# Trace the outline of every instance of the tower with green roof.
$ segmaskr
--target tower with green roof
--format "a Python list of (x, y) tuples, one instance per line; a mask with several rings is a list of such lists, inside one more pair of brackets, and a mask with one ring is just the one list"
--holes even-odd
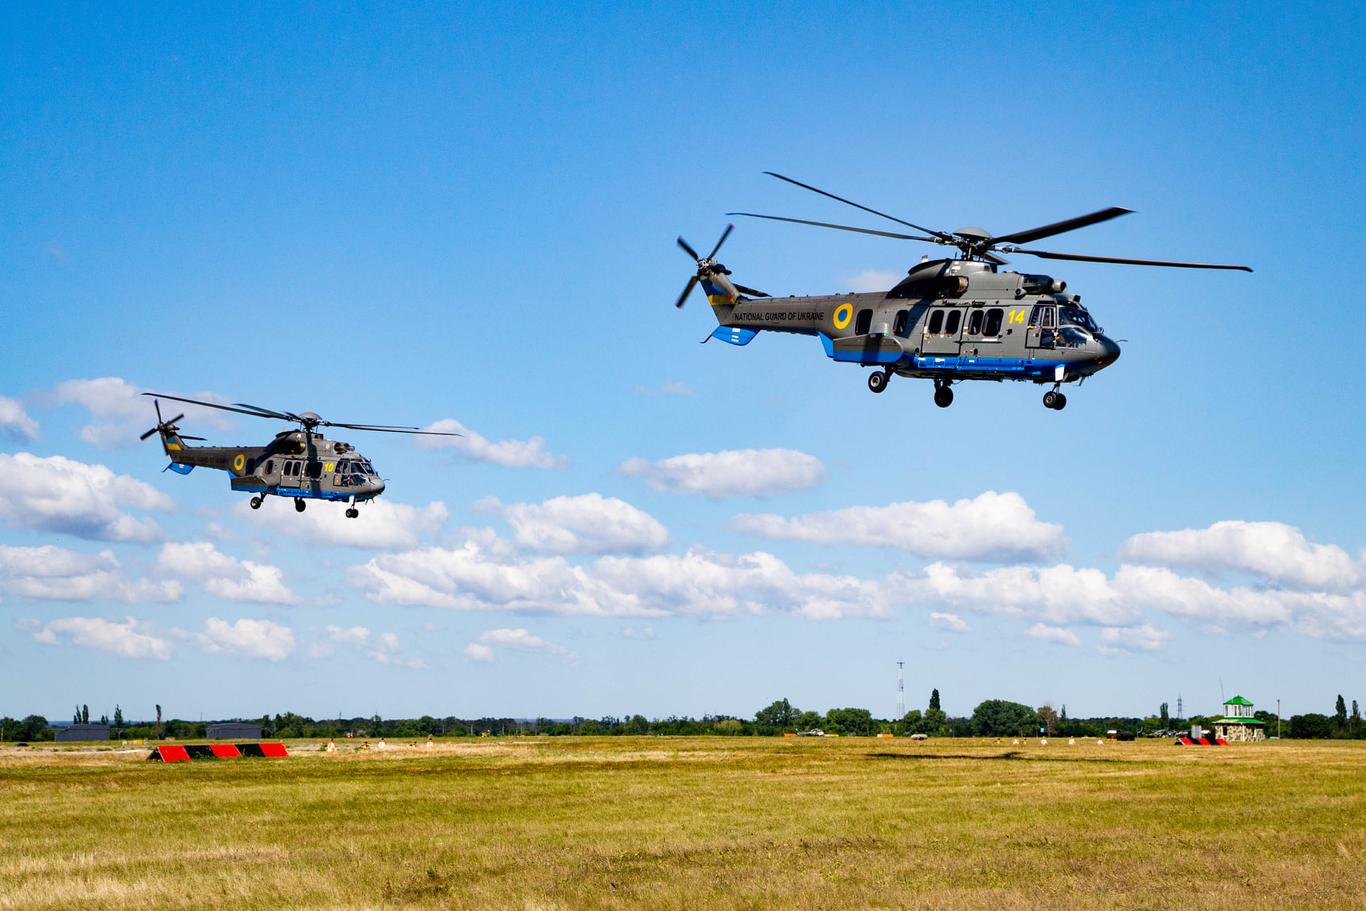
[(1216, 737), (1231, 742), (1239, 741), (1246, 742), (1259, 741), (1265, 738), (1263, 722), (1255, 718), (1253, 703), (1240, 695), (1237, 695), (1223, 704), (1223, 716), (1212, 721)]

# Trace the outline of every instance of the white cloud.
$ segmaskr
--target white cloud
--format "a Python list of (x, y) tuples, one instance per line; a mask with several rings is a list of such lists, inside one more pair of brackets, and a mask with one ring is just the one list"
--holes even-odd
[(1074, 632), (1064, 627), (1035, 623), (1026, 632), (1027, 636), (1044, 641), (1074, 647), (1081, 646), (1081, 640)]
[(118, 541), (148, 541), (159, 537), (159, 529), (151, 519), (139, 519), (123, 511), (123, 507), (143, 510), (168, 511), (175, 509), (173, 501), (150, 486), (127, 475), (118, 475), (103, 465), (82, 463), (60, 456), (42, 457), (21, 451), (13, 455), (0, 453), (0, 521), (15, 527), (64, 533), (87, 539)]
[(474, 642), (467, 644), (464, 650), (464, 654), (471, 660), (486, 663), (490, 663), (494, 661), (494, 655), (493, 651), (489, 646)]
[(559, 556), (519, 556), (472, 538), (459, 548), (432, 548), (378, 556), (352, 570), (351, 581), (376, 601), (457, 609), (581, 615), (654, 617), (675, 614), (757, 614), (769, 611), (786, 612), (817, 619), (889, 615), (888, 594), (880, 583), (844, 576), (797, 573), (775, 556), (760, 552), (732, 555), (695, 548), (684, 554), (641, 557), (604, 557), (580, 567)]
[(340, 627), (335, 625), (327, 625), (326, 632), (328, 639), (335, 642), (360, 645), (366, 643), (370, 637), (371, 631), (366, 627), (357, 625), (347, 628)]
[(94, 617), (70, 617), (48, 621), (34, 635), (34, 639), (42, 643), (53, 645), (73, 645), (105, 651), (129, 658), (152, 658), (164, 660), (170, 658), (171, 649), (170, 642), (147, 631), (146, 623), (130, 617), (121, 622)]
[(920, 597), (952, 606), (984, 613), (1030, 619), (1055, 625), (1079, 622), (1121, 626), (1136, 620), (1137, 612), (1118, 597), (1104, 573), (1097, 569), (1077, 568), (1064, 564), (1048, 567), (1001, 567), (977, 574), (965, 573), (955, 567), (940, 562), (926, 566), (923, 576), (907, 578), (907, 588)]
[(341, 504), (318, 504), (300, 515), (284, 498), (268, 497), (261, 509), (253, 511), (244, 500), (236, 506), (239, 514), (267, 526), (274, 532), (318, 543), (363, 548), (410, 548), (439, 533), (449, 516), (445, 503), (435, 500), (423, 508), (385, 499), (375, 499), (361, 505), (359, 519), (347, 519)]
[(820, 460), (806, 453), (788, 449), (749, 449), (679, 455), (653, 462), (638, 458), (629, 459), (617, 469), (624, 476), (642, 479), (656, 490), (703, 496), (716, 499), (740, 496), (761, 496), (810, 488), (824, 482), (826, 471)]
[(656, 550), (669, 544), (669, 534), (665, 527), (651, 516), (623, 500), (590, 493), (585, 495), (556, 497), (537, 504), (525, 503), (503, 504), (492, 496), (475, 504), (478, 510), (499, 515), (512, 527), (516, 543), (523, 548), (550, 553), (641, 553)]
[(170, 542), (162, 546), (155, 565), (159, 570), (170, 574), (198, 580), (210, 594), (229, 600), (271, 604), (291, 604), (297, 601), (296, 596), (284, 585), (282, 572), (278, 567), (234, 558), (219, 552), (211, 542)]
[(112, 551), (103, 551), (97, 554), (84, 554), (51, 545), (35, 547), (0, 546), (0, 591), (26, 599), (81, 601), (107, 599), (128, 602), (169, 602), (178, 600), (183, 593), (179, 582), (127, 579)]
[(1128, 627), (1107, 627), (1100, 630), (1100, 639), (1107, 650), (1156, 651), (1162, 649), (1170, 639), (1170, 634), (1149, 624)]
[(275, 661), (283, 660), (292, 653), (294, 646), (294, 636), (291, 628), (263, 619), (243, 618), (232, 623), (213, 617), (206, 619), (204, 631), (195, 636), (196, 642), (207, 651), (215, 653), (232, 653)]
[[(100, 448), (124, 448), (136, 445), (142, 432), (156, 424), (156, 413), (152, 400), (140, 394), (142, 390), (118, 376), (62, 382), (41, 397), (44, 403), (54, 405), (75, 404), (84, 408), (94, 420), (81, 428), (80, 439)], [(229, 428), (232, 424), (223, 412), (179, 402), (167, 401), (162, 403), (162, 414), (167, 420), (183, 412), (198, 424), (221, 430)], [(224, 397), (209, 393), (195, 393), (186, 397), (226, 403)]]
[(1125, 600), (1136, 608), (1150, 608), (1191, 619), (1206, 621), (1213, 625), (1224, 628), (1240, 625), (1277, 625), (1290, 622), (1293, 615), (1292, 604), (1294, 599), (1287, 592), (1239, 587), (1230, 589), (1221, 588), (1199, 579), (1180, 576), (1168, 569), (1123, 565), (1115, 575), (1114, 587)]
[(1042, 522), (1019, 493), (987, 491), (971, 499), (961, 499), (951, 504), (943, 500), (892, 503), (885, 506), (859, 506), (786, 518), (772, 514), (743, 514), (731, 519), (730, 528), (768, 537), (824, 543), (895, 547), (929, 558), (1004, 561), (1049, 559), (1064, 551), (1067, 543), (1061, 525)]
[(935, 611), (929, 615), (929, 622), (931, 626), (958, 633), (965, 633), (970, 631), (970, 625), (955, 613)]
[(1230, 570), (1250, 573), (1283, 585), (1313, 590), (1346, 591), (1362, 583), (1364, 575), (1363, 566), (1338, 546), (1312, 543), (1298, 528), (1278, 522), (1254, 522), (1230, 520), (1217, 522), (1204, 529), (1143, 533), (1129, 538), (1119, 550), (1122, 557), (1136, 562), (1211, 570)]
[(39, 431), (38, 423), (29, 416), (20, 401), (0, 395), (0, 437), (14, 441), (31, 441), (37, 438)]
[(417, 436), (413, 438), (417, 445), (432, 448), (455, 449), (475, 460), (511, 467), (548, 469), (566, 467), (567, 459), (546, 451), (544, 439), (538, 435), (525, 440), (509, 440), (493, 441), (470, 429), (455, 419), (447, 418), (435, 422), (423, 429), (434, 432), (459, 433), (461, 437), (437, 437)]
[(888, 291), (905, 277), (905, 273), (869, 269), (843, 278), (845, 283), (852, 292), (871, 292)]
[(345, 628), (329, 624), (325, 629), (327, 641), (313, 644), (309, 650), (310, 656), (316, 658), (331, 657), (335, 652), (335, 644), (353, 646), (361, 650), (365, 656), (382, 664), (421, 668), (427, 666), (421, 658), (407, 658), (401, 655), (401, 646), (397, 635), (391, 632), (382, 633), (372, 641), (370, 628), (358, 625)]

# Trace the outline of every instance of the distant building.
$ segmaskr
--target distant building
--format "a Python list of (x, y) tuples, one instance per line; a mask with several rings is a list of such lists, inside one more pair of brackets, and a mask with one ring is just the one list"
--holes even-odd
[(1240, 695), (1237, 695), (1223, 704), (1224, 716), (1212, 721), (1215, 737), (1231, 742), (1239, 741), (1244, 742), (1260, 741), (1265, 739), (1264, 723), (1254, 717), (1254, 704)]
[(231, 740), (235, 739), (252, 740), (259, 740), (261, 736), (261, 725), (252, 723), (234, 722), (226, 722), (222, 723), (211, 723), (206, 726), (206, 735), (208, 739), (219, 740)]
[(92, 724), (73, 724), (66, 726), (54, 728), (54, 740), (61, 742), (98, 741), (110, 739), (110, 725)]

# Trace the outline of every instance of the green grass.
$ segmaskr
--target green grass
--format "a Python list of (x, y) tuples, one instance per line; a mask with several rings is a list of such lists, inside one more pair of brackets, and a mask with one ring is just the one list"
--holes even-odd
[(919, 744), (871, 739), (561, 738), (444, 743), (431, 750), (322, 754), (315, 744), (295, 744), (292, 758), (165, 765), (141, 761), (142, 753), (0, 749), (0, 909), (100, 907), (365, 908), (984, 908), (1364, 908), (1362, 871), (1366, 864), (1366, 742), (1291, 742), (1211, 748), (1176, 748), (1165, 742), (1051, 744), (940, 740)]

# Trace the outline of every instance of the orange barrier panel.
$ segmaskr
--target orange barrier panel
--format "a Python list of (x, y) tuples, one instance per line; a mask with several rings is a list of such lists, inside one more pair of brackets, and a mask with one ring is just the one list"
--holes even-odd
[(212, 744), (210, 747), (213, 757), (218, 758), (241, 758), (241, 751), (233, 744)]
[(185, 747), (181, 745), (168, 745), (155, 747), (148, 757), (148, 761), (175, 762), (190, 762), (190, 756)]
[(262, 755), (268, 757), (287, 757), (288, 753), (283, 743), (263, 743), (258, 744)]

